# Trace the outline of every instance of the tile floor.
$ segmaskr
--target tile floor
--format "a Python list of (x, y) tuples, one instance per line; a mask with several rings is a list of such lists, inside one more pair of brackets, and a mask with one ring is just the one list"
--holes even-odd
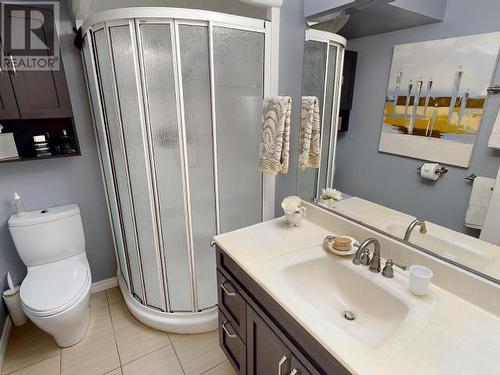
[(11, 335), (6, 356), (1, 374), (22, 375), (131, 375), (137, 374), (144, 375), (154, 374), (169, 375), (234, 375), (235, 373), (218, 346), (217, 332), (197, 335), (185, 335), (169, 334), (148, 328), (133, 318), (126, 307), (119, 290), (116, 288), (91, 295), (91, 319), (88, 331), (84, 339), (73, 347), (60, 349), (49, 335), (40, 330), (30, 322), (23, 326), (14, 328)]

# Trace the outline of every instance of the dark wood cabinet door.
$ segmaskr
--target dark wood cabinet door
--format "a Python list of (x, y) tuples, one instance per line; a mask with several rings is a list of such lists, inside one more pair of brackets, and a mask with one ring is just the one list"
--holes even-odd
[[(11, 71), (11, 78), (14, 91), (17, 101), (21, 118), (26, 119), (72, 117), (72, 113), (68, 90), (62, 62), (60, 61), (60, 68), (48, 70), (24, 70), (19, 67)], [(22, 27), (26, 22), (36, 23), (40, 23), (43, 30), (43, 35), (51, 35), (54, 26), (53, 23), (51, 13), (39, 7), (39, 13), (27, 12), (19, 12), (12, 16), (11, 12), (7, 15), (14, 17), (23, 17), (26, 19), (22, 22), (12, 22), (13, 27)], [(20, 30), (19, 35), (24, 35), (24, 30)], [(7, 55), (12, 52), (5, 51)], [(45, 39), (41, 42), (48, 43)], [(22, 10), (23, 6), (18, 8)], [(44, 17), (39, 19), (35, 17)]]
[(247, 305), (247, 375), (289, 375), (292, 355), (290, 350), (278, 337), (274, 332), (254, 310)]
[(290, 373), (290, 375), (311, 375), (311, 374), (299, 361), (295, 356), (292, 356), (290, 368), (291, 368)]
[(6, 71), (2, 71), (0, 74), (0, 119), (19, 119), (20, 116), (16, 100), (14, 93), (9, 75), (11, 75)]
[(72, 117), (72, 112), (64, 73), (61, 66), (61, 71), (20, 71), (12, 75), (12, 80), (22, 119), (49, 118), (55, 118)]

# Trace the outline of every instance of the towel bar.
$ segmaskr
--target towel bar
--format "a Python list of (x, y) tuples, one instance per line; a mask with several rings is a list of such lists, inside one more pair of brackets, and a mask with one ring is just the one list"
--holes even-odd
[(470, 175), (465, 177), (464, 179), (469, 181), (472, 182), (474, 181), (477, 176), (476, 174), (470, 174)]
[[(474, 181), (477, 176), (477, 175), (473, 173), (474, 174), (470, 174), (470, 175), (465, 177), (464, 179), (469, 181), (472, 182)], [(491, 188), (491, 191), (495, 190), (493, 189), (495, 188)]]
[(490, 94), (496, 94), (500, 93), (500, 85), (494, 85), (487, 88), (487, 93)]

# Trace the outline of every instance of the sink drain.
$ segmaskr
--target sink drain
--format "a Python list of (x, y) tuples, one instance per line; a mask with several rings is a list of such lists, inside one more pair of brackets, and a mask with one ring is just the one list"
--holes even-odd
[(356, 319), (355, 314), (351, 311), (343, 311), (342, 314), (343, 318), (349, 321), (352, 321)]

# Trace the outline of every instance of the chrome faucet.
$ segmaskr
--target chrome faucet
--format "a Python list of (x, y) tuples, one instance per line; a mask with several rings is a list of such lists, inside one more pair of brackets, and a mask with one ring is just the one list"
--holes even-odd
[(411, 222), (407, 228), (405, 233), (404, 238), (405, 241), (409, 241), (411, 234), (416, 225), (420, 226), (420, 233), (424, 234), (427, 232), (426, 225), (425, 221), (416, 219), (412, 222)]
[[(381, 271), (380, 258), (381, 260), (380, 245), (379, 240), (371, 238), (364, 241), (359, 247), (355, 254), (353, 259), (353, 263), (357, 265), (362, 264), (366, 266), (369, 266), (369, 270), (377, 273)], [(368, 247), (370, 244), (374, 244), (374, 251), (371, 261)]]

